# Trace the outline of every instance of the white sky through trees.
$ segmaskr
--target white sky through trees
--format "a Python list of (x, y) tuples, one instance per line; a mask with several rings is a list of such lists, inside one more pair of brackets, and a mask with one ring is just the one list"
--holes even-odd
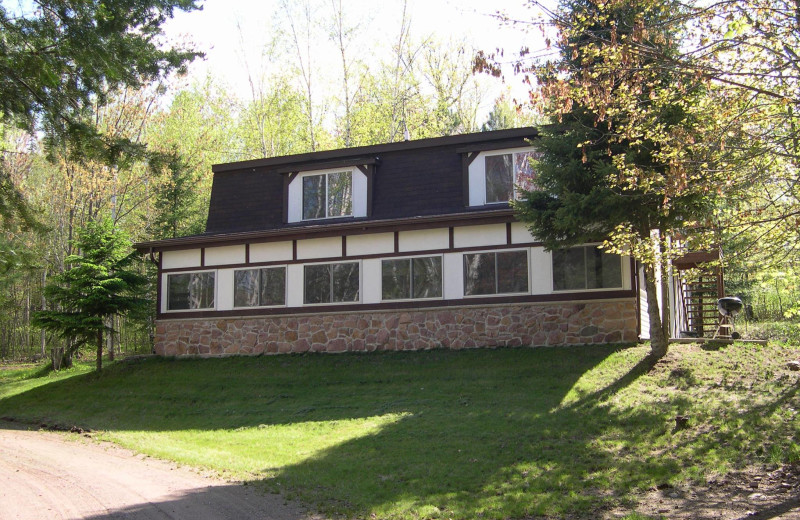
[[(279, 0), (206, 0), (202, 10), (188, 13), (179, 12), (165, 26), (167, 37), (173, 40), (185, 40), (207, 55), (190, 66), (190, 78), (201, 79), (208, 74), (224, 81), (233, 92), (245, 99), (250, 95), (247, 69), (256, 74), (279, 64), (270, 64), (263, 54), (271, 38), (281, 31), (287, 31), (286, 39), (291, 38), (291, 32)], [(503, 25), (494, 15), (499, 11), (519, 20), (531, 20), (538, 12), (524, 0), (408, 0), (406, 9), (410, 22), (411, 39), (418, 41), (431, 35), (442, 42), (462, 42), (466, 45), (489, 52), (502, 47), (509, 62), (523, 45), (534, 49), (544, 47), (544, 39), (538, 29), (529, 26), (527, 35), (522, 26)], [(371, 67), (391, 58), (391, 49), (399, 34), (403, 7), (403, 0), (342, 0), (346, 24), (355, 27), (352, 44), (348, 49), (349, 59), (359, 59)], [(341, 57), (334, 41), (328, 38), (328, 29), (317, 26), (313, 31), (317, 35), (311, 46), (321, 77), (318, 84), (334, 84), (341, 69)], [(506, 74), (506, 84), (487, 78), (487, 95), (480, 110), (483, 120), (499, 94), (510, 89), (511, 97), (522, 98), (528, 91), (510, 70)], [(310, 0), (316, 16), (323, 24), (332, 19), (332, 0)]]

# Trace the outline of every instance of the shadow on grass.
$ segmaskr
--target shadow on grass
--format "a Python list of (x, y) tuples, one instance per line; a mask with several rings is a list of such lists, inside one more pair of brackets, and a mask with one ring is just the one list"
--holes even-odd
[(298, 508), (287, 505), (281, 497), (273, 495), (262, 495), (238, 485), (223, 485), (196, 489), (172, 495), (168, 498), (159, 500), (148, 500), (136, 504), (82, 517), (86, 520), (117, 520), (121, 518), (132, 520), (143, 519), (202, 520), (234, 520), (264, 518), (271, 520), (304, 520), (310, 517)]
[[(348, 438), (292, 463), (275, 466), (265, 461), (255, 472), (255, 480), (270, 490), (280, 489), (328, 512), (359, 516), (455, 517), (514, 517), (571, 512), (591, 513), (619, 504), (619, 497), (630, 490), (665, 482), (680, 471), (678, 459), (652, 456), (643, 467), (641, 458), (630, 454), (669, 433), (666, 408), (650, 407), (612, 408), (605, 402), (644, 375), (653, 364), (646, 358), (637, 362), (619, 348), (591, 346), (550, 349), (512, 349), (347, 355), (324, 355), (188, 360), (157, 359), (111, 365), (99, 379), (86, 375), (50, 384), (0, 402), (4, 415), (111, 431), (171, 432), (207, 431), (216, 436), (214, 450), (227, 450), (227, 438), (240, 429), (366, 419), (395, 415), (369, 433)], [(578, 381), (612, 356), (626, 358), (631, 368), (617, 367), (622, 375), (608, 378), (596, 390), (562, 405)], [(264, 440), (263, 453), (273, 448)]]

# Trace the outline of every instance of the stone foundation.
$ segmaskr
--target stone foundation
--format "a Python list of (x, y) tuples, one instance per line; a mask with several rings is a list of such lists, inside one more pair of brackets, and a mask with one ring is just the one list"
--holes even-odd
[(203, 355), (254, 355), (268, 353), (348, 352), (414, 350), (441, 348), (453, 349), (507, 346), (550, 346), (572, 344), (590, 344), (637, 341), (637, 315), (635, 301), (559, 304), (521, 304), (485, 307), (466, 307), (403, 311), (380, 311), (241, 318), (158, 320), (155, 341), (156, 354), (166, 356)]

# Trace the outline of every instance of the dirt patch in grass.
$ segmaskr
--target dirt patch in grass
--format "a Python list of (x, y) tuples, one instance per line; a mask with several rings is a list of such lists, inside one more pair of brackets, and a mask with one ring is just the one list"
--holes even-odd
[(796, 464), (781, 466), (771, 471), (755, 468), (728, 474), (723, 478), (709, 480), (705, 486), (659, 486), (635, 498), (638, 504), (633, 515), (629, 509), (619, 508), (609, 513), (606, 518), (627, 518), (685, 520), (735, 520), (800, 519), (800, 466)]
[[(681, 520), (735, 520), (800, 519), (800, 464), (795, 453), (791, 463), (770, 464), (763, 462), (771, 457), (766, 447), (760, 460), (753, 456), (752, 450), (743, 450), (737, 469), (706, 478), (704, 482), (684, 482), (674, 485), (665, 483), (654, 487), (645, 492), (628, 496), (635, 506), (613, 508), (604, 518), (624, 518), (630, 520), (660, 519)], [(718, 346), (683, 345), (675, 348), (651, 370), (650, 375), (674, 388), (676, 392), (715, 403), (743, 392), (751, 394), (765, 393), (779, 383), (787, 397), (779, 406), (787, 415), (796, 416), (796, 392), (800, 379), (786, 370), (786, 363), (796, 358), (800, 352), (794, 347), (772, 351), (781, 355), (765, 356), (754, 347), (750, 352), (739, 347), (731, 347), (729, 352)], [(721, 424), (710, 424), (707, 417), (699, 420), (690, 415), (684, 428), (676, 422), (673, 434), (685, 428), (681, 433), (688, 444), (718, 432)], [(697, 357), (714, 350), (718, 357), (718, 370), (708, 366), (701, 372), (693, 368)], [(752, 418), (752, 407), (763, 403), (741, 403), (743, 416)], [(797, 439), (790, 435), (786, 440), (796, 443)], [(770, 433), (764, 431), (765, 446)]]

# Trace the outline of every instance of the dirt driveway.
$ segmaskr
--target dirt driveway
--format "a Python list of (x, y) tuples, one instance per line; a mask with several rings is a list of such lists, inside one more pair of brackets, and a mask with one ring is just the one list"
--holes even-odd
[(263, 494), (251, 488), (210, 478), (167, 462), (151, 459), (112, 445), (51, 432), (18, 430), (0, 421), (0, 520), (79, 519), (149, 519), (223, 520), (230, 519), (301, 520), (320, 519), (274, 495)]

